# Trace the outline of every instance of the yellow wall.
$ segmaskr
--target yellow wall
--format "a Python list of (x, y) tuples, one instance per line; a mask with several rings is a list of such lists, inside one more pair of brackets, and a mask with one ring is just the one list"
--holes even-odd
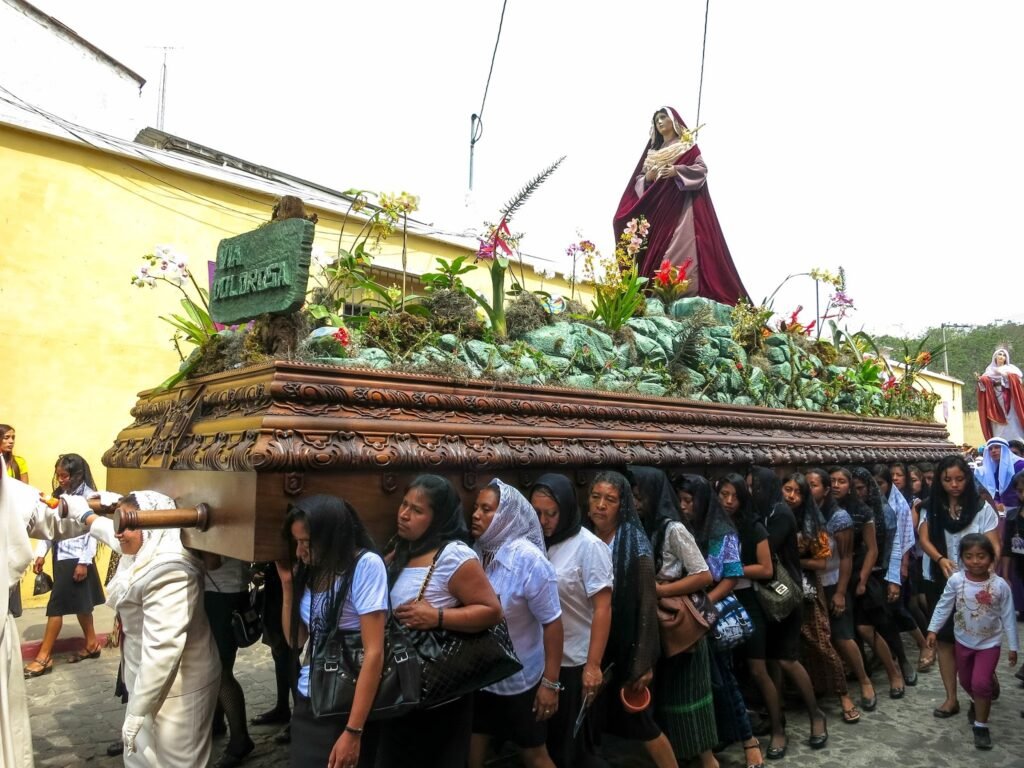
[[(935, 409), (935, 421), (945, 424), (949, 433), (949, 439), (953, 444), (959, 446), (964, 442), (964, 418), (962, 398), (962, 382), (943, 377), (933, 376), (926, 370), (919, 373), (918, 377), (924, 382), (924, 389), (935, 392), (939, 396), (940, 400)], [(899, 375), (900, 369), (894, 366), (895, 372)]]
[[(0, 278), (0, 298), (8, 331), (0, 336), (0, 422), (11, 422), (17, 429), (16, 452), (27, 460), (33, 485), (48, 488), (58, 454), (80, 452), (89, 462), (99, 485), (106, 483), (100, 457), (129, 418), (138, 391), (155, 386), (175, 370), (179, 360), (169, 341), (173, 330), (157, 316), (179, 310), (180, 295), (170, 284), (142, 290), (129, 285), (133, 271), (157, 243), (167, 243), (186, 255), (205, 287), (205, 261), (214, 259), (219, 240), (253, 229), (268, 218), (273, 197), (132, 159), (130, 163), (114, 154), (0, 124)], [(409, 237), (409, 272), (432, 272), (434, 257), (454, 258), (468, 250), (427, 238)], [(314, 207), (319, 216), (315, 244), (331, 254), (336, 250), (341, 216)], [(375, 263), (400, 268), (401, 238), (396, 234), (385, 243)], [(489, 296), (489, 277), (481, 268), (466, 281)], [(564, 283), (548, 281), (549, 290), (569, 292)], [(527, 267), (528, 288), (536, 286), (534, 273)], [(349, 225), (346, 244), (359, 224)]]
[(962, 443), (976, 447), (983, 445), (986, 441), (982, 430), (979, 415), (977, 410), (964, 413), (964, 436)]
[[(130, 276), (156, 244), (169, 244), (188, 257), (201, 285), (207, 286), (205, 261), (214, 260), (219, 240), (251, 230), (269, 218), (273, 196), (198, 177), (133, 158), (129, 161), (109, 152), (0, 124), (0, 305), (3, 309), (5, 331), (0, 338), (0, 423), (13, 423), (17, 432), (16, 453), (26, 458), (32, 484), (49, 491), (55, 462), (59, 454), (75, 452), (87, 458), (99, 487), (105, 487), (106, 473), (99, 459), (127, 423), (138, 392), (158, 384), (176, 370), (179, 360), (170, 342), (174, 331), (158, 315), (180, 311), (180, 295), (170, 284), (142, 290), (130, 285)], [(451, 259), (469, 250), (429, 238), (409, 238), (409, 272), (432, 272), (436, 256)], [(315, 244), (331, 254), (337, 249), (341, 215), (313, 207), (319, 216)], [(397, 234), (386, 242), (374, 263), (400, 269), (401, 237)], [(490, 284), (487, 272), (481, 268), (465, 281), (489, 296)], [(550, 291), (569, 293), (567, 285), (557, 279), (546, 286)], [(537, 288), (536, 275), (527, 267), (527, 288)], [(360, 223), (349, 224), (346, 245)], [(31, 594), (30, 578), (23, 588)]]

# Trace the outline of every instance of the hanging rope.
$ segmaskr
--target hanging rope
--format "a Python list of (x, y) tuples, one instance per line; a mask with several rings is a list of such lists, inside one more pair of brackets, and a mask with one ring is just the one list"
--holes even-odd
[(492, 57), (479, 112), (471, 115), (470, 163), (469, 161), (469, 190), (473, 189), (473, 167), (475, 145), (482, 137), (483, 126), (482, 119), (494, 67), (502, 30), (504, 17), (508, 0), (504, 0), (499, 22), (498, 32), (492, 53)]
[(704, 24), (701, 63), (696, 122), (695, 127), (701, 126), (700, 117), (704, 73), (704, 69), (708, 20), (710, 0), (706, 0), (705, 17)]

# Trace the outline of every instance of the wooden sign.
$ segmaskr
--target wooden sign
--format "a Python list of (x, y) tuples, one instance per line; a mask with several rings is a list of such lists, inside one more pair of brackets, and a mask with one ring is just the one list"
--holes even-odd
[(251, 232), (222, 240), (218, 247), (215, 272), (210, 294), (211, 317), (215, 322), (227, 325), (245, 322), (263, 314), (286, 314), (299, 310), (304, 300), (309, 275), (310, 259), (315, 224), (305, 219), (289, 219), (271, 223)]

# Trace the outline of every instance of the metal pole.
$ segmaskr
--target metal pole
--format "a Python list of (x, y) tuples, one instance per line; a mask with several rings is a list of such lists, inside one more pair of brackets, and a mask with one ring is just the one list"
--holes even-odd
[(946, 325), (944, 322), (941, 327), (943, 346), (944, 368), (944, 372), (948, 377), (948, 358), (946, 342)]
[(164, 130), (165, 102), (167, 71), (167, 61), (168, 47), (163, 47), (163, 61), (161, 71), (161, 75), (157, 119), (157, 129)]

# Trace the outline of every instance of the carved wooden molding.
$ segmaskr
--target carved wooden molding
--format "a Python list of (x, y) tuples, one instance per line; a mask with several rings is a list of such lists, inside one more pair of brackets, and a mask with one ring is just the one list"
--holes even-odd
[(861, 463), (937, 459), (953, 450), (942, 425), (775, 409), (717, 405), (674, 399), (550, 387), (496, 386), (488, 382), (456, 382), (433, 376), (338, 368), (279, 362), (201, 378), (169, 392), (144, 392), (132, 413), (134, 420), (103, 457), (107, 467), (137, 467), (159, 463), (168, 468), (272, 472), (362, 469), (394, 471), (456, 469), (468, 472), (514, 468), (590, 468), (628, 463), (665, 466), (693, 465)]

